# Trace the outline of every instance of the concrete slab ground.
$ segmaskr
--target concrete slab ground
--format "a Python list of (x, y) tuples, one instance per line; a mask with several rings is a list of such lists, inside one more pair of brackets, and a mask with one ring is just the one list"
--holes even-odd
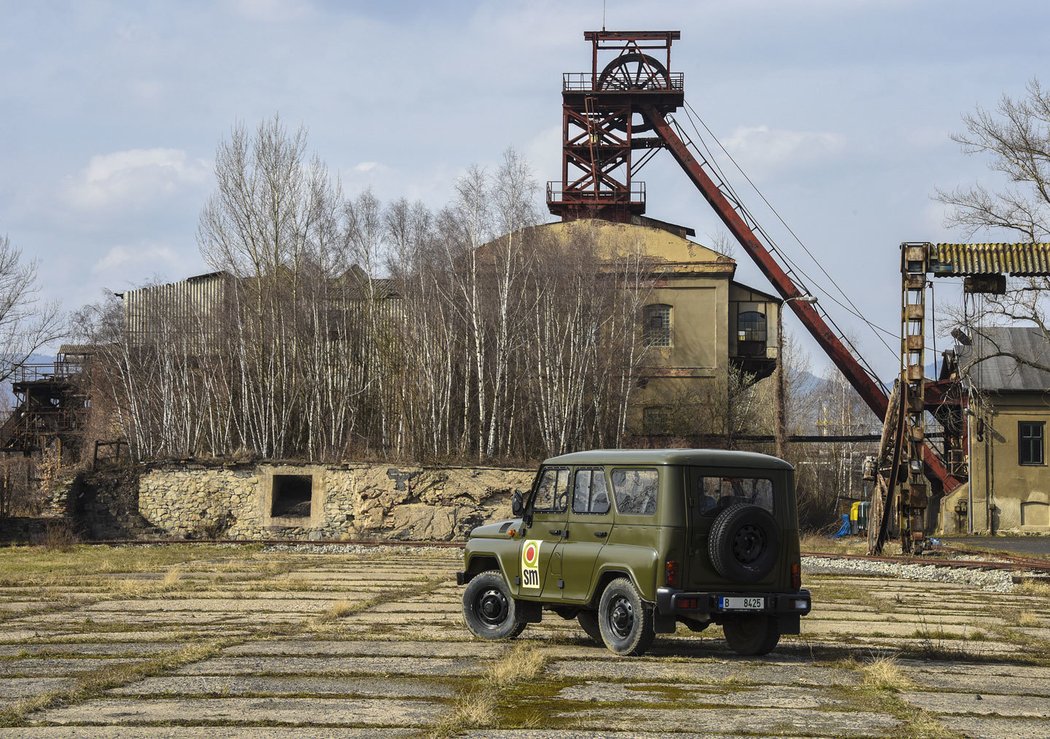
[(0, 550), (6, 587), (0, 593), (0, 734), (33, 737), (175, 737), (220, 734), (228, 737), (547, 736), (957, 736), (1050, 737), (1050, 656), (1045, 646), (1050, 598), (1037, 592), (993, 594), (959, 585), (843, 575), (808, 577), (816, 599), (814, 616), (765, 659), (742, 659), (727, 650), (719, 627), (659, 638), (644, 658), (618, 658), (586, 637), (575, 622), (548, 614), (512, 644), (472, 640), (462, 622), (456, 551), (308, 555), (250, 550), (196, 560), (188, 547), (185, 561), (142, 572), (132, 549), (107, 552), (109, 572), (56, 572), (15, 582), (20, 563)]

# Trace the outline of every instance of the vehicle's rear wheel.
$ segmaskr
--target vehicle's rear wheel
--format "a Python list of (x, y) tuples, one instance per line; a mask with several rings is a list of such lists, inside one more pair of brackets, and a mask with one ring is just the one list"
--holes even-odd
[(736, 653), (747, 656), (759, 656), (767, 654), (775, 648), (779, 641), (780, 633), (776, 617), (757, 616), (745, 616), (723, 623), (723, 629), (728, 646)]
[(519, 611), (516, 600), (511, 596), (501, 573), (495, 570), (483, 572), (471, 579), (463, 593), (463, 607), (465, 620), (470, 631), (477, 637), (490, 640), (511, 639), (516, 637), (524, 630), (526, 623)]
[(714, 521), (709, 532), (708, 551), (712, 563), (717, 572), (729, 580), (740, 582), (755, 582), (765, 577), (772, 570), (778, 555), (779, 541), (776, 521), (770, 513), (759, 506), (746, 504), (734, 504), (725, 509)]
[(652, 608), (644, 603), (632, 582), (626, 578), (620, 578), (611, 582), (603, 592), (599, 603), (598, 616), (599, 626), (602, 639), (609, 650), (620, 655), (636, 656), (644, 653), (651, 644), (655, 636)]
[(577, 620), (580, 626), (587, 635), (596, 642), (601, 644), (603, 639), (599, 623), (598, 612), (586, 610), (581, 610), (577, 616)]

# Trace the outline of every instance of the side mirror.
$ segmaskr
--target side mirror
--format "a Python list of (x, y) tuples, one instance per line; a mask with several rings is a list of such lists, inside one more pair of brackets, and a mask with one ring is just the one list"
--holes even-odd
[(512, 499), (512, 514), (516, 517), (521, 517), (524, 512), (524, 502), (523, 497), (520, 491), (514, 491)]

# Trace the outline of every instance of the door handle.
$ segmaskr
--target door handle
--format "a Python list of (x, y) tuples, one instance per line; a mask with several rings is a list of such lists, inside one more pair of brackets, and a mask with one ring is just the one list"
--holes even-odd
[(594, 535), (599, 538), (603, 538), (607, 536), (609, 532), (605, 531), (596, 531), (595, 530)]
[(550, 531), (549, 529), (549, 534), (555, 536), (561, 536), (564, 532), (560, 529), (551, 529)]

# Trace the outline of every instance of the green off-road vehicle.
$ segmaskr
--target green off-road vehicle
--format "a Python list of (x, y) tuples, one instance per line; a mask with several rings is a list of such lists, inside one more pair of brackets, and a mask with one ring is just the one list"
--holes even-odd
[(710, 450), (598, 450), (561, 455), (544, 461), (526, 498), (515, 492), (512, 507), (516, 519), (480, 526), (472, 531), (465, 550), (464, 571), (456, 574), (458, 583), (466, 586), (463, 598), (465, 622), (476, 636), (487, 639), (511, 639), (549, 610), (566, 619), (576, 618), (585, 633), (619, 655), (642, 655), (657, 633), (673, 633), (679, 621), (695, 632), (719, 623), (732, 650), (744, 655), (762, 655), (774, 649), (781, 634), (799, 634), (800, 618), (811, 609), (810, 592), (801, 589), (799, 541), (792, 466), (776, 457), (753, 453)]

